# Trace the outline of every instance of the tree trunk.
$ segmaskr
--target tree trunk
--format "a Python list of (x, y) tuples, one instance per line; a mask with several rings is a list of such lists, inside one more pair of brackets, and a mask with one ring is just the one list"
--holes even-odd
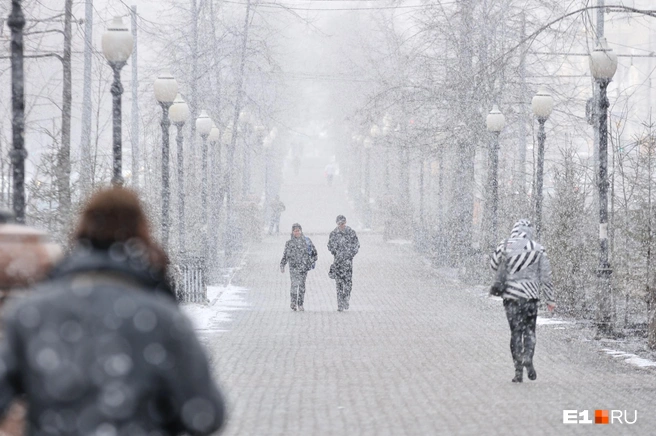
[(225, 246), (226, 257), (229, 258), (233, 255), (233, 249), (238, 241), (236, 241), (234, 233), (229, 233), (233, 224), (233, 185), (234, 157), (238, 134), (238, 123), (243, 97), (243, 87), (245, 72), (245, 64), (247, 52), (248, 36), (250, 21), (251, 0), (248, 0), (246, 9), (242, 40), (240, 64), (237, 79), (236, 98), (232, 124), (232, 137), (227, 152), (227, 160), (225, 176), (226, 196), (226, 231)]
[(73, 0), (65, 0), (64, 28), (64, 48), (62, 60), (63, 68), (62, 111), (61, 145), (58, 154), (58, 170), (56, 175), (57, 183), (60, 222), (62, 226), (67, 223), (70, 215), (71, 207), (71, 200), (70, 177), (71, 172), (70, 151), (71, 121), (72, 91), (71, 51), (72, 39), (72, 28), (71, 30)]

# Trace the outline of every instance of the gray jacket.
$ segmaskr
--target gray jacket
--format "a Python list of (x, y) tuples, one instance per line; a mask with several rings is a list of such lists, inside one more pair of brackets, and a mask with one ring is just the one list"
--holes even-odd
[(225, 418), (225, 407), (221, 393), (212, 378), (208, 361), (189, 321), (175, 304), (170, 292), (158, 292), (158, 275), (153, 276), (144, 257), (126, 250), (102, 251), (77, 249), (58, 267), (52, 279), (38, 286), (30, 296), (8, 308), (3, 318), (6, 336), (0, 343), (0, 417), (15, 397), (25, 395), (30, 408), (26, 419), (30, 435), (70, 435), (93, 434), (103, 431), (118, 435), (152, 434), (167, 435), (189, 434), (196, 435), (212, 434), (220, 428)]
[(507, 276), (505, 288), (502, 297), (506, 299), (516, 299), (521, 298), (539, 300), (541, 292), (549, 305), (554, 303), (551, 275), (551, 267), (544, 247), (531, 239), (533, 233), (533, 229), (528, 221), (523, 220), (516, 223), (509, 239), (500, 243), (491, 258), (490, 267), (496, 272), (505, 249), (507, 264)]

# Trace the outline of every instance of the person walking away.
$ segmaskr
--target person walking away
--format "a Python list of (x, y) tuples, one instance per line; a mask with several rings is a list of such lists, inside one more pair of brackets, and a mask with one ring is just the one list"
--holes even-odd
[(4, 318), (5, 335), (0, 345), (0, 416), (4, 413), (13, 398), (24, 396), (28, 403), (27, 421), (30, 434), (86, 435), (103, 433), (116, 434), (209, 435), (218, 430), (224, 422), (225, 406), (221, 393), (212, 379), (207, 359), (189, 321), (179, 309), (167, 278), (167, 258), (163, 250), (153, 241), (145, 214), (136, 194), (131, 190), (116, 187), (96, 192), (84, 206), (78, 225), (73, 234), (70, 254), (54, 268), (48, 281), (36, 286), (30, 296), (7, 307)]
[(328, 186), (332, 186), (332, 184), (335, 172), (335, 165), (331, 162), (326, 165), (325, 170), (325, 175), (327, 180)]
[(314, 268), (318, 257), (317, 251), (310, 238), (303, 235), (301, 224), (295, 223), (292, 227), (291, 239), (286, 242), (285, 247), (280, 265), (280, 271), (284, 274), (285, 266), (289, 262), (289, 268), (291, 283), (290, 293), (292, 310), (304, 311), (304, 297), (306, 289), (306, 279), (308, 271)]
[(298, 176), (299, 174), (300, 169), (301, 161), (300, 155), (296, 154), (298, 155), (294, 155), (292, 162), (294, 173), (295, 176)]
[(281, 215), (286, 209), (284, 203), (280, 199), (277, 194), (275, 198), (271, 204), (271, 215), (269, 229), (269, 235), (272, 235), (275, 229), (275, 234), (278, 235), (279, 233), (279, 226)]
[(337, 227), (330, 234), (328, 244), (328, 250), (333, 254), (334, 258), (333, 267), (335, 276), (336, 284), (338, 311), (348, 310), (352, 286), (353, 259), (359, 250), (360, 246), (356, 232), (351, 228), (346, 225), (346, 218), (342, 215), (338, 215), (336, 219)]
[(532, 239), (533, 227), (529, 220), (523, 219), (514, 224), (509, 240), (500, 243), (491, 258), (491, 268), (496, 272), (504, 259), (507, 270), (507, 276), (502, 295), (503, 303), (511, 331), (510, 347), (515, 369), (515, 376), (511, 381), (520, 384), (523, 380), (523, 371), (525, 367), (529, 379), (534, 380), (538, 377), (533, 364), (533, 359), (536, 342), (536, 323), (540, 293), (544, 295), (547, 304), (548, 310), (552, 311), (555, 307), (552, 285), (550, 264), (544, 247)]

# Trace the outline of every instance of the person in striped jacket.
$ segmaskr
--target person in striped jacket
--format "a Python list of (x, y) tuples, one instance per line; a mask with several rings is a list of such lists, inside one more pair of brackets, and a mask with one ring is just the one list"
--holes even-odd
[(536, 323), (538, 304), (542, 293), (546, 301), (548, 310), (552, 311), (555, 307), (551, 276), (551, 267), (544, 247), (532, 239), (534, 228), (528, 220), (523, 219), (514, 224), (510, 237), (500, 243), (491, 258), (491, 268), (496, 272), (504, 259), (507, 270), (506, 281), (502, 296), (505, 309), (511, 332), (510, 348), (515, 368), (515, 376), (512, 381), (518, 383), (523, 381), (523, 369), (527, 368), (527, 374), (530, 380), (535, 380), (537, 376), (533, 363), (533, 358), (536, 341)]

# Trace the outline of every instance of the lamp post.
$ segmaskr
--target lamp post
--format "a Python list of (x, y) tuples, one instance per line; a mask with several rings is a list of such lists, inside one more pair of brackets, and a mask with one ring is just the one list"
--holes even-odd
[(120, 72), (133, 50), (133, 36), (125, 24), (124, 25), (121, 17), (114, 17), (111, 23), (103, 34), (101, 42), (103, 53), (113, 71), (113, 83), (111, 88), (111, 92), (113, 101), (113, 171), (112, 184), (117, 185), (122, 185), (122, 161), (121, 100), (123, 89), (120, 79)]
[(598, 271), (600, 304), (598, 308), (597, 327), (599, 334), (607, 334), (612, 332), (611, 297), (611, 287), (610, 278), (612, 271), (609, 261), (608, 248), (608, 186), (607, 163), (607, 114), (609, 103), (607, 96), (607, 88), (617, 69), (617, 57), (609, 47), (605, 38), (600, 38), (598, 46), (589, 57), (589, 64), (592, 75), (598, 84), (600, 92), (599, 97), (598, 119), (599, 133), (599, 160), (598, 179), (599, 201), (599, 230), (600, 252)]
[(13, 210), (17, 222), (25, 223), (25, 187), (24, 183), (25, 171), (25, 160), (27, 156), (27, 152), (24, 147), (24, 93), (23, 40), (23, 29), (25, 25), (25, 20), (20, 0), (12, 0), (12, 11), (8, 19), (8, 25), (11, 29), (11, 69), (12, 91), (12, 139), (13, 147), (11, 152), (9, 153), (12, 165), (13, 183)]
[[(366, 153), (365, 158), (365, 185), (364, 200), (365, 204), (364, 211), (365, 228), (370, 230), (371, 226), (371, 217), (370, 194), (370, 151), (373, 144), (373, 141), (371, 137), (368, 136), (364, 139), (363, 144)], [(378, 127), (373, 125), (372, 129), (373, 131), (373, 127)]]
[(362, 158), (362, 149), (361, 144), (362, 140), (362, 136), (358, 134), (354, 134), (352, 137), (352, 146), (354, 153), (354, 158), (353, 171), (349, 171), (351, 187), (349, 188), (349, 192), (352, 192), (354, 196), (354, 200), (356, 204), (361, 204), (362, 192), (362, 185), (363, 187), (362, 178), (363, 171)]
[(221, 132), (213, 122), (212, 127), (208, 136), (208, 139), (210, 143), (212, 159), (212, 163), (210, 167), (211, 174), (210, 179), (210, 198), (215, 199), (217, 205), (211, 208), (209, 214), (210, 226), (209, 226), (211, 237), (207, 238), (211, 241), (211, 250), (207, 253), (213, 266), (217, 257), (217, 250), (219, 235), (219, 228), (218, 221), (222, 199), (221, 195), (222, 191), (218, 185), (217, 180), (221, 174), (221, 146), (220, 142), (221, 136)]
[(390, 239), (392, 230), (393, 206), (392, 196), (390, 192), (390, 166), (389, 151), (390, 147), (388, 135), (392, 129), (393, 118), (387, 113), (383, 116), (381, 134), (383, 138), (382, 145), (384, 149), (384, 199), (382, 206), (383, 210), (384, 221), (383, 238), (385, 241)]
[[(213, 155), (213, 163), (211, 167), (212, 174), (211, 179), (212, 186), (210, 191), (217, 194), (218, 188), (216, 181), (221, 174), (221, 145), (220, 141), (221, 137), (221, 133), (218, 127), (212, 122), (212, 127), (208, 136), (208, 137)], [(217, 201), (221, 201), (218, 197)]]
[(243, 161), (242, 184), (242, 197), (246, 200), (250, 191), (250, 156), (249, 143), (250, 125), (251, 117), (249, 112), (245, 110), (242, 110), (239, 115), (239, 123), (241, 124), (243, 131), (243, 141), (244, 145), (243, 150)]
[(437, 168), (438, 175), (437, 180), (437, 200), (436, 204), (437, 208), (437, 233), (436, 240), (434, 244), (436, 256), (435, 260), (443, 265), (445, 258), (445, 253), (447, 252), (445, 224), (446, 220), (445, 207), (446, 202), (444, 188), (445, 151), (451, 137), (446, 131), (440, 131), (437, 135), (435, 139), (438, 146), (438, 153), (439, 165)]
[(224, 252), (226, 260), (232, 257), (233, 250), (237, 243), (236, 236), (232, 228), (234, 220), (232, 216), (233, 202), (233, 174), (232, 167), (234, 164), (234, 149), (232, 146), (232, 138), (234, 134), (233, 122), (230, 122), (224, 129), (222, 133), (222, 140), (227, 148), (226, 163), (223, 187), (225, 194), (225, 205), (226, 209), (225, 214), (225, 231), (223, 241)]
[[(385, 164), (384, 175), (385, 181), (384, 179), (385, 195), (386, 197), (390, 195), (389, 172), (389, 147), (386, 141), (384, 145)], [(381, 131), (382, 136), (387, 140), (387, 137), (392, 128), (392, 118), (387, 112), (383, 118), (383, 127)]]
[[(216, 172), (217, 176), (221, 174), (221, 146), (220, 141), (221, 137), (221, 133), (217, 126), (212, 122), (212, 127), (208, 136), (208, 139), (210, 143), (211, 149), (214, 154), (213, 164), (211, 168), (212, 172)], [(212, 177), (212, 183), (215, 184), (216, 177)], [(215, 192), (215, 186), (213, 186), (212, 191)]]
[(207, 167), (208, 169), (207, 160), (207, 140), (212, 128), (212, 121), (205, 110), (202, 110), (196, 121), (196, 129), (202, 140), (202, 171), (201, 176), (202, 180), (201, 191), (201, 202), (202, 222), (205, 229), (205, 233), (207, 233)]
[[(266, 129), (265, 125), (258, 124), (253, 127), (255, 134), (254, 144), (260, 145), (260, 144), (264, 145), (264, 133)], [(264, 212), (266, 217), (267, 202), (268, 198), (266, 192), (266, 180), (265, 180), (264, 189), (265, 187), (264, 198)], [(265, 175), (265, 179), (266, 179), (266, 158), (267, 158), (265, 149), (263, 149), (264, 152), (263, 157), (265, 161), (264, 163)]]
[[(370, 130), (371, 146), (377, 145), (379, 138), (382, 136), (383, 132), (377, 124), (373, 124)], [(368, 217), (366, 223), (366, 227), (371, 228), (371, 219), (372, 221), (371, 213), (371, 209), (369, 201), (369, 194), (367, 194), (367, 205)], [(367, 168), (368, 173), (367, 178), (367, 187), (369, 187), (371, 182), (370, 180), (370, 153), (371, 152), (367, 151)], [(366, 189), (369, 191), (369, 188)]]
[(531, 103), (533, 112), (537, 118), (539, 124), (538, 135), (538, 149), (536, 173), (535, 212), (535, 219), (536, 237), (539, 237), (542, 227), (542, 216), (543, 184), (544, 159), (546, 135), (545, 128), (545, 124), (553, 109), (553, 97), (545, 90), (541, 88), (533, 98)]
[(269, 171), (270, 173), (270, 151), (272, 146), (273, 140), (272, 135), (268, 135), (263, 139), (262, 143), (264, 151), (265, 168), (264, 177), (264, 188), (265, 202), (264, 200), (265, 208), (265, 215), (267, 226), (268, 226), (271, 219), (270, 212), (270, 203), (271, 199), (269, 189), (270, 191)]
[(170, 197), (169, 174), (169, 129), (171, 122), (169, 118), (169, 109), (172, 105), (177, 95), (178, 87), (177, 82), (170, 73), (167, 71), (159, 75), (155, 81), (153, 86), (156, 99), (162, 108), (162, 118), (160, 123), (162, 131), (162, 225), (161, 230), (162, 234), (161, 238), (164, 249), (168, 250), (169, 224), (169, 209)]
[(171, 120), (176, 127), (177, 131), (176, 140), (177, 145), (178, 187), (178, 235), (180, 252), (184, 252), (186, 243), (185, 238), (185, 210), (184, 169), (184, 153), (182, 129), (190, 114), (189, 107), (179, 94), (178, 94), (169, 110), (169, 115)]
[(489, 162), (488, 185), (490, 190), (489, 217), (491, 221), (491, 241), (494, 245), (498, 238), (498, 166), (499, 144), (499, 137), (501, 132), (505, 125), (505, 116), (501, 113), (496, 103), (486, 118), (486, 126), (488, 131), (492, 133), (493, 140), (489, 148)]

